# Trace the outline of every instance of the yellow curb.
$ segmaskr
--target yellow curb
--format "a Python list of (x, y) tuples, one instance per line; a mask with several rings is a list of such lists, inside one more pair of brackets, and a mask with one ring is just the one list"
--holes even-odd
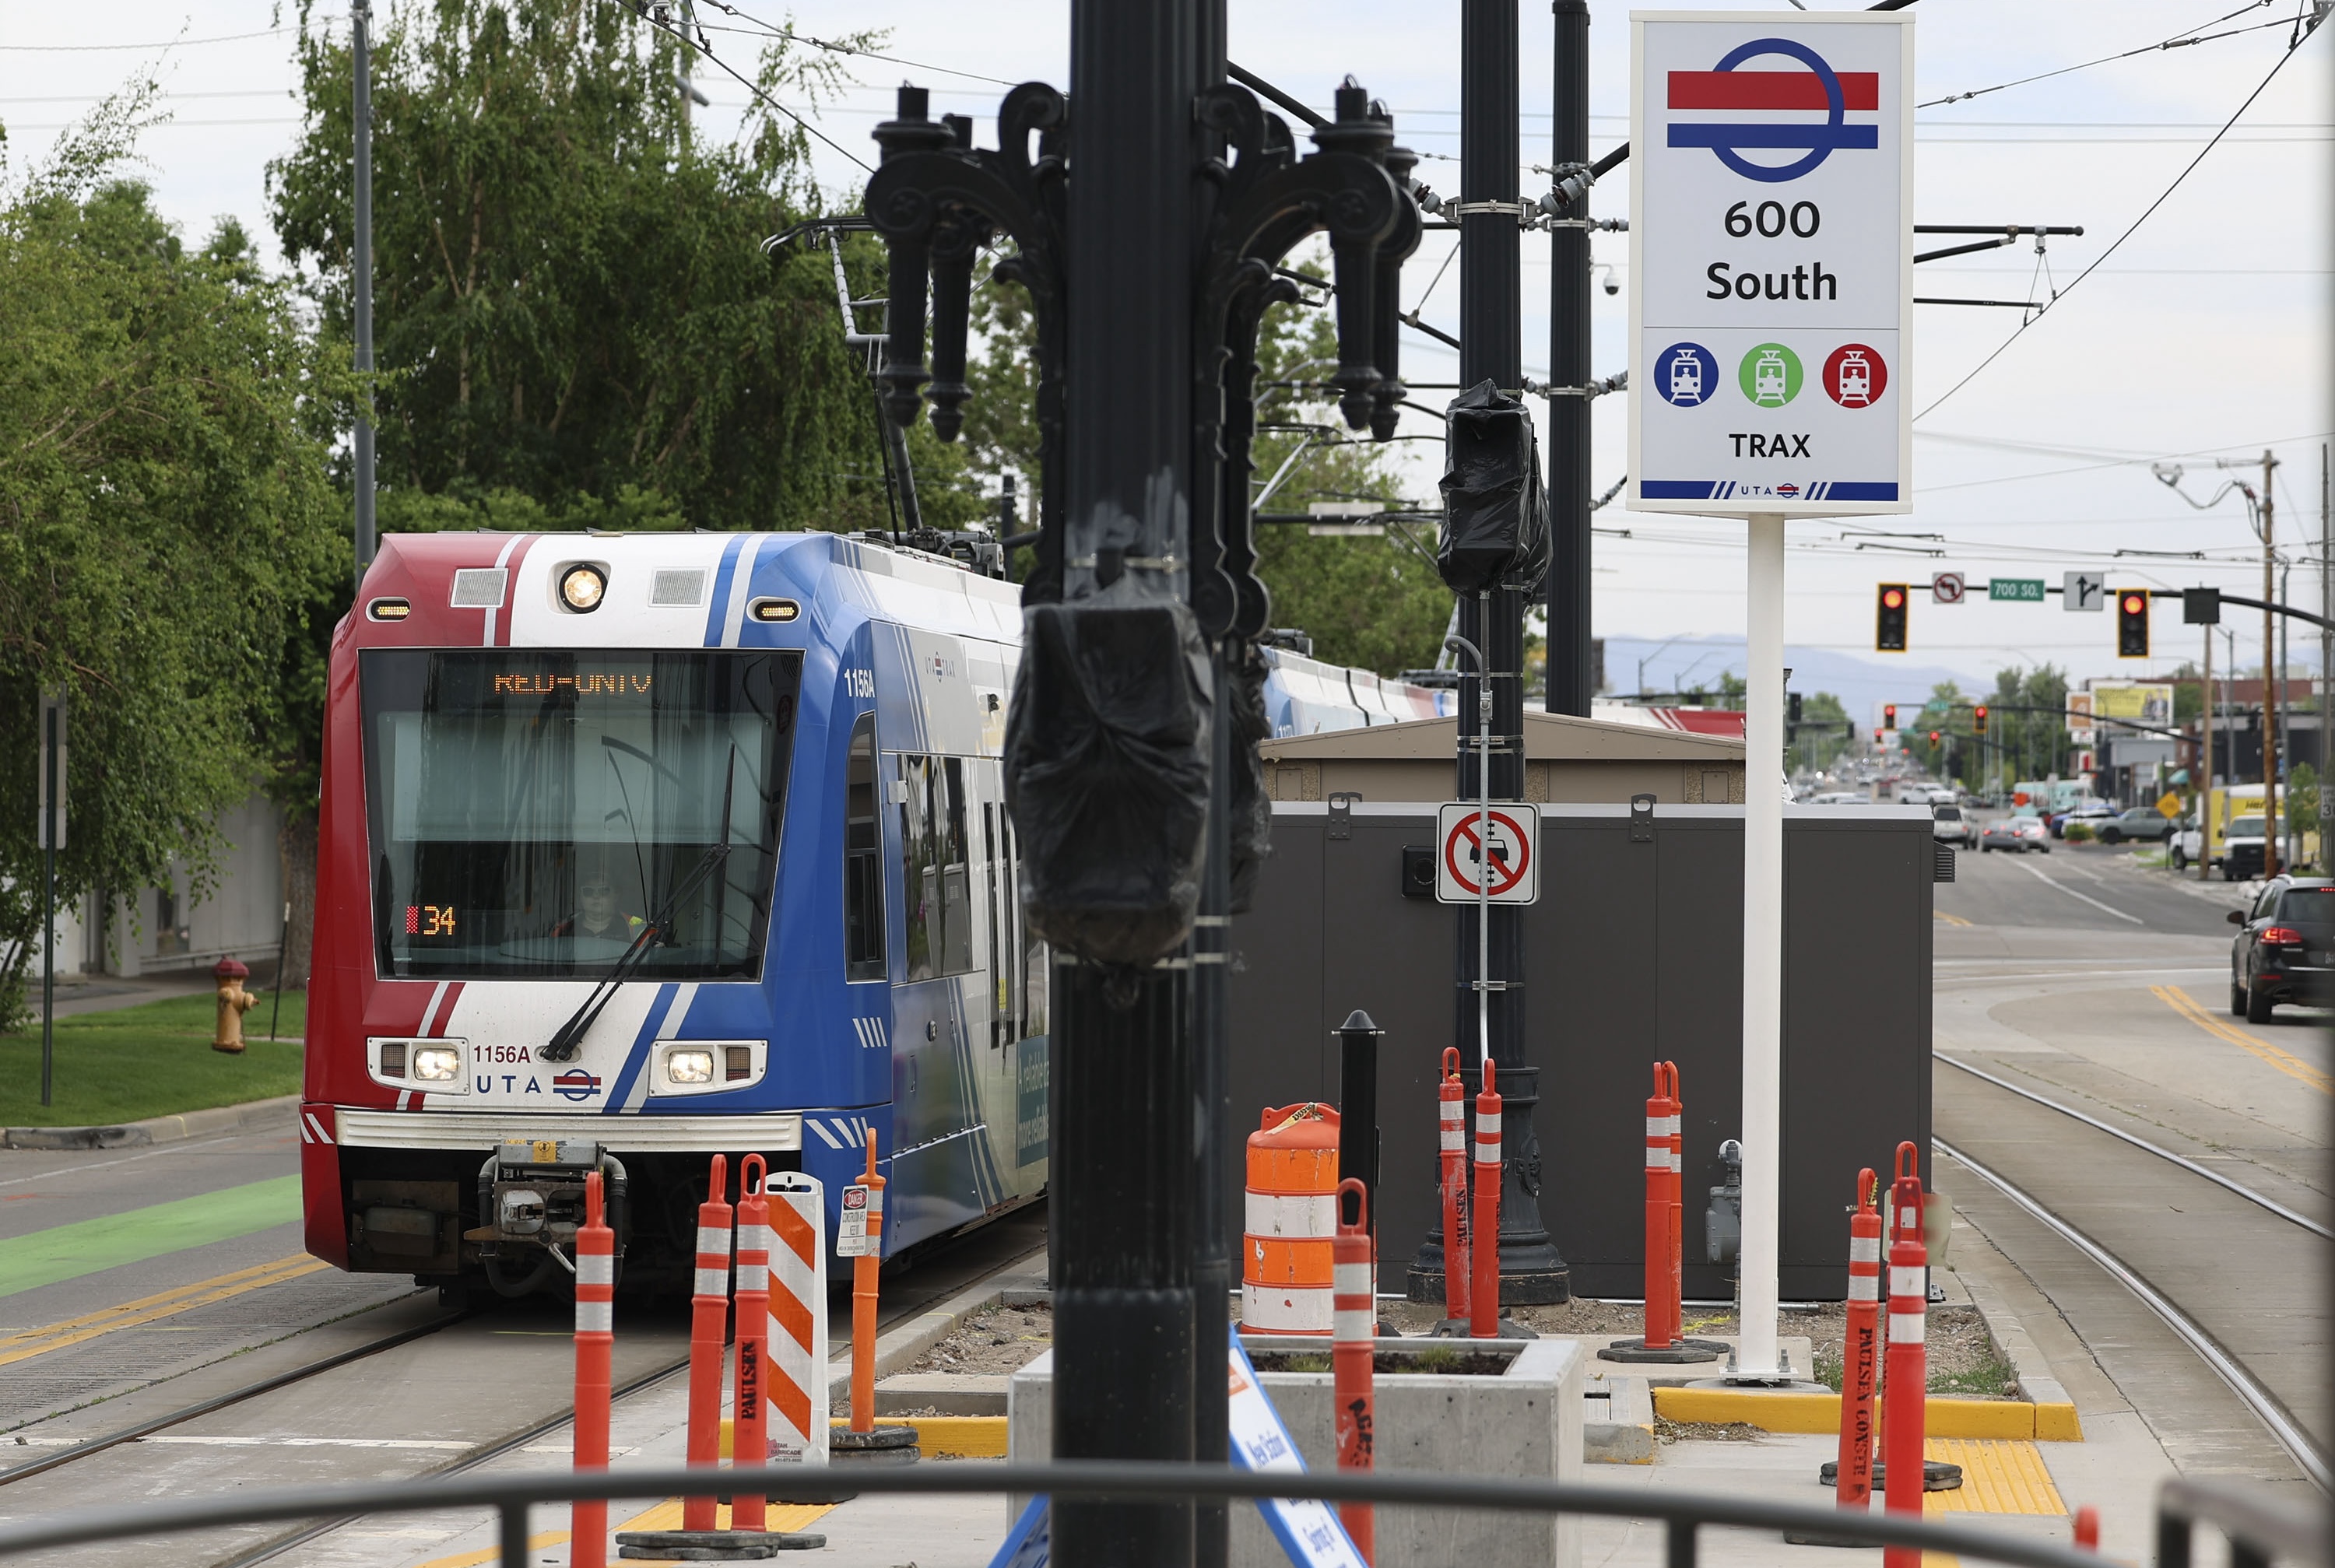
[[(918, 1430), (920, 1449), (929, 1455), (965, 1457), (1000, 1458), (1007, 1457), (1007, 1418), (1000, 1416), (877, 1418), (874, 1424), (880, 1427), (912, 1426)], [(721, 1423), (719, 1454), (723, 1460), (733, 1457), (732, 1420), (725, 1417)], [(848, 1426), (848, 1418), (830, 1417), (830, 1427), (839, 1428)]]
[[(1787, 1390), (1657, 1387), (1652, 1391), (1657, 1413), (1665, 1419), (1683, 1423), (1741, 1423), (1778, 1433), (1837, 1434), (1840, 1425), (1840, 1395)], [(2079, 1441), (2083, 1438), (2072, 1405), (1933, 1398), (1925, 1400), (1925, 1436), (1946, 1438)], [(1876, 1420), (1882, 1401), (1875, 1400)]]

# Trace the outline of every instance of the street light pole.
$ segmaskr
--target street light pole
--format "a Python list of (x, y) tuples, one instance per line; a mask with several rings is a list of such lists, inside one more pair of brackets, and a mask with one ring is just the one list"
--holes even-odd
[[(370, 0), (352, 0), (353, 115), (354, 144), (353, 256), (354, 367), (360, 376), (369, 376), (374, 368), (372, 259), (372, 138), (370, 89)], [(358, 586), (376, 554), (375, 488), (375, 440), (373, 392), (369, 384), (360, 391), (353, 442), (354, 510), (354, 569)]]
[(2278, 709), (2272, 691), (2277, 673), (2276, 615), (2271, 606), (2280, 602), (2276, 592), (2273, 478), (2277, 462), (2272, 451), (2265, 450), (2262, 458), (2262, 483), (2259, 504), (2260, 532), (2263, 547), (2263, 576), (2262, 715), (2265, 830), (2265, 877), (2278, 875), (2282, 867), (2280, 828), (2283, 819), (2280, 805), (2278, 749)]
[[(1517, 0), (1462, 0), (1461, 14), (1460, 384), (1470, 387), (1487, 380), (1513, 396), (1521, 394), (1520, 68)], [(1482, 914), (1465, 906), (1457, 909), (1455, 1032), (1463, 1043), (1476, 1032), (1474, 981), (1487, 982), (1490, 1050), (1502, 1096), (1503, 1173), (1498, 1252), (1502, 1302), (1510, 1305), (1560, 1302), (1569, 1298), (1569, 1277), (1539, 1214), (1540, 1157), (1532, 1116), (1538, 1100), (1536, 1069), (1527, 1065), (1525, 1040), (1523, 908), (1501, 904)], [(1525, 795), (1522, 676), (1525, 590), (1496, 584), (1487, 595), (1460, 597), (1458, 634), (1481, 652), (1476, 684), (1463, 673), (1459, 705), (1458, 799), (1487, 792), (1496, 799), (1522, 800)], [(1477, 696), (1487, 681), (1491, 691), (1490, 734), (1478, 751)]]
[[(1551, 560), (1547, 581), (1545, 711), (1588, 718), (1595, 692), (1592, 666), (1591, 401), (1582, 391), (1591, 382), (1592, 284), (1589, 191), (1584, 178), (1580, 192), (1551, 227), (1550, 385), (1559, 392), (1548, 399)], [(1554, 0), (1554, 122), (1551, 161), (1559, 180), (1589, 162), (1588, 130), (1589, 26), (1588, 0)]]

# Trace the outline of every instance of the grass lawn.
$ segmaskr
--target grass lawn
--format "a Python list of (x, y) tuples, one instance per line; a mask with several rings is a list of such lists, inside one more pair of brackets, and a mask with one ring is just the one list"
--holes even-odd
[(305, 994), (296, 991), (283, 997), (279, 1040), (266, 1040), (274, 994), (261, 992), (258, 1005), (245, 1015), (247, 1050), (238, 1057), (209, 1050), (216, 1002), (211, 996), (186, 997), (57, 1020), (54, 1032), (53, 1106), (39, 1105), (40, 1031), (37, 1020), (27, 1031), (0, 1034), (0, 1126), (105, 1125), (294, 1093), (301, 1088)]

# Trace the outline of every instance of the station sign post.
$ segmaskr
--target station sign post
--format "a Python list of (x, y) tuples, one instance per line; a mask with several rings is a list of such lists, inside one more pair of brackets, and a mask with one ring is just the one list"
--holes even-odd
[(1749, 1383), (1787, 1379), (1776, 1334), (1781, 1151), (1782, 779), (1784, 751), (1784, 535), (1787, 518), (1902, 513), (1911, 509), (1910, 367), (1913, 36), (1910, 13), (1680, 12), (1633, 14), (1629, 508), (1743, 518), (1747, 527), (1747, 737), (1740, 1284), (1741, 1339), (1729, 1377)]

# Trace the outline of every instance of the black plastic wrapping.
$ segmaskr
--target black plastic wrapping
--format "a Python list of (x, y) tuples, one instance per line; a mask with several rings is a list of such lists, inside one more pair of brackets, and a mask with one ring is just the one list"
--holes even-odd
[(1229, 913), (1243, 914), (1250, 909), (1270, 848), (1272, 809), (1257, 746), (1271, 737), (1272, 728), (1263, 695), (1269, 670), (1259, 650), (1250, 644), (1222, 699), (1223, 720), (1232, 725), (1232, 754), (1227, 804), (1229, 840)]
[(1005, 745), (1005, 799), (1025, 857), (1022, 895), (1030, 927), (1064, 954), (1104, 965), (1144, 966), (1176, 951), (1191, 930), (1200, 893), (1209, 786), (1210, 677), (1205, 646), (1189, 607), (1176, 600), (1119, 600), (1109, 592), (1093, 599), (1025, 607), (1024, 638)]
[(1547, 506), (1530, 412), (1522, 402), (1486, 380), (1462, 392), (1447, 410), (1447, 469), (1440, 484), (1447, 512), (1438, 552), (1438, 569), (1447, 586), (1458, 594), (1499, 587), (1536, 590), (1546, 574), (1551, 548)]

